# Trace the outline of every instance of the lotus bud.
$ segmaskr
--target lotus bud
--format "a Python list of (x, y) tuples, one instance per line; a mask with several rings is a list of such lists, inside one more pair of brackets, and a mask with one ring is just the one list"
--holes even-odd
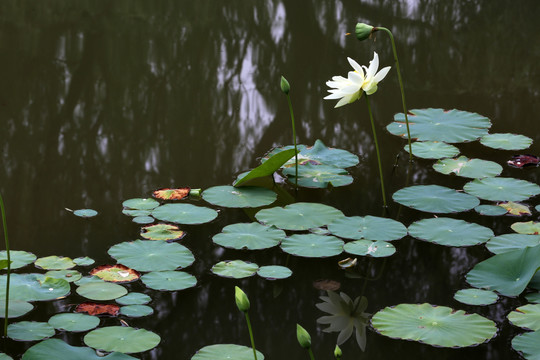
[(370, 25), (363, 23), (357, 23), (355, 30), (355, 32), (357, 39), (361, 41), (366, 40), (370, 36), (373, 31), (374, 27)]
[(342, 352), (339, 346), (337, 344), (334, 351), (334, 356), (336, 360), (340, 360), (342, 356)]
[(198, 189), (190, 189), (189, 196), (194, 197), (200, 197), (201, 195), (201, 190), (200, 188)]
[(309, 334), (303, 327), (298, 324), (297, 325), (297, 339), (299, 343), (303, 348), (307, 349), (311, 348), (311, 338)]
[(236, 285), (235, 290), (235, 298), (237, 306), (239, 310), (245, 313), (245, 312), (249, 311), (250, 307), (250, 303), (248, 298), (246, 294), (238, 287)]
[(290, 90), (290, 85), (288, 81), (282, 76), (281, 75), (281, 80), (280, 84), (282, 92), (288, 95)]

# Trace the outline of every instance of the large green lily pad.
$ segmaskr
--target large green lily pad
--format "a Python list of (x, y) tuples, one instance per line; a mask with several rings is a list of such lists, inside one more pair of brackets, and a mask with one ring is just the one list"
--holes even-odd
[(68, 257), (58, 256), (49, 256), (40, 258), (35, 261), (35, 266), (42, 269), (49, 270), (65, 270), (70, 269), (76, 266), (72, 259)]
[(358, 216), (338, 218), (328, 225), (328, 230), (334, 235), (348, 239), (360, 240), (360, 239), (389, 241), (399, 239), (407, 235), (407, 228), (401, 223), (391, 219), (379, 217), (371, 216), (370, 215), (362, 217)]
[(540, 194), (540, 187), (536, 184), (523, 180), (513, 178), (495, 177), (487, 177), (489, 178), (476, 179), (466, 184), (463, 189), (468, 193), (482, 199), (493, 201), (520, 201), (528, 199), (530, 197)]
[[(37, 257), (33, 254), (29, 252), (17, 250), (10, 250), (11, 270), (21, 268), (25, 266), (34, 262)], [(0, 252), (0, 260), (7, 260), (7, 252), (4, 250)]]
[[(30, 303), (22, 300), (10, 299), (9, 302), (8, 314), (8, 318), (15, 318), (20, 317), (24, 315), (33, 310), (34, 306)], [(0, 309), (5, 309), (5, 300), (0, 300)], [(0, 311), (0, 318), (5, 318), (5, 311)]]
[(8, 326), (8, 337), (14, 340), (23, 341), (35, 341), (54, 336), (55, 332), (54, 328), (46, 322), (23, 321), (19, 322), (13, 323)]
[(159, 220), (164, 221), (181, 224), (201, 224), (209, 222), (215, 219), (218, 214), (215, 210), (205, 207), (197, 206), (190, 204), (166, 204), (155, 208), (152, 212), (152, 216)]
[[(417, 141), (413, 143), (411, 145), (413, 156), (426, 159), (439, 159), (453, 157), (459, 154), (459, 149), (452, 145), (437, 141)], [(409, 148), (408, 144), (404, 146), (404, 150), (409, 153)]]
[(111, 300), (118, 298), (127, 294), (128, 292), (126, 288), (120, 285), (112, 283), (106, 282), (101, 283), (89, 283), (82, 285), (76, 289), (77, 293), (82, 296), (89, 299), (102, 301)]
[(432, 167), (437, 171), (444, 174), (454, 174), (461, 177), (474, 178), (480, 178), (498, 176), (502, 171), (502, 166), (494, 162), (478, 159), (470, 159), (464, 156), (460, 156), (459, 158), (438, 160)]
[[(411, 137), (420, 141), (439, 141), (449, 143), (460, 143), (475, 140), (487, 134), (491, 124), (489, 119), (476, 113), (467, 112), (454, 109), (448, 110), (429, 108), (427, 109), (413, 109), (408, 116), (410, 132)], [(405, 117), (403, 113), (399, 113), (394, 116), (394, 122), (387, 126), (387, 130), (392, 134), (406, 138), (407, 136), (407, 130), (405, 122)]]
[(173, 270), (190, 266), (195, 260), (191, 251), (184, 246), (176, 243), (169, 243), (161, 241), (141, 240), (137, 240), (132, 242), (124, 242), (113, 246), (109, 249), (108, 253), (120, 263), (133, 269), (144, 272), (151, 271), (156, 271)]
[(109, 327), (99, 328), (90, 332), (83, 338), (86, 345), (96, 349), (107, 351), (115, 351), (125, 353), (136, 353), (149, 350), (157, 346), (161, 340), (160, 336), (150, 331), (143, 329), (136, 329), (131, 327), (117, 326), (111, 326)]
[(526, 149), (530, 147), (533, 141), (532, 139), (523, 135), (514, 134), (506, 133), (499, 133), (495, 134), (489, 134), (484, 136), (480, 139), (480, 143), (488, 147), (496, 149), (509, 150), (522, 150)]
[(495, 292), (486, 290), (478, 289), (463, 289), (456, 292), (454, 296), (454, 299), (462, 303), (470, 305), (489, 305), (497, 302), (498, 296)]
[(105, 356), (101, 356), (97, 355), (95, 350), (88, 347), (78, 347), (72, 346), (59, 339), (48, 339), (32, 346), (23, 355), (22, 360), (104, 360), (138, 360), (135, 358), (125, 354), (114, 352)]
[(393, 255), (396, 251), (395, 247), (391, 243), (384, 241), (361, 240), (357, 240), (352, 242), (346, 243), (343, 248), (346, 253), (362, 256), (381, 257), (387, 257)]
[(461, 310), (455, 310), (448, 307), (425, 304), (401, 304), (394, 307), (387, 307), (374, 315), (371, 320), (372, 326), (381, 334), (393, 338), (416, 341), (434, 346), (445, 347), (466, 347), (484, 343), (496, 335), (497, 328), (494, 322), (477, 314), (467, 314)]
[(540, 360), (540, 331), (535, 331), (522, 334), (514, 337), (511, 343), (513, 348), (517, 351), (521, 352), (524, 358), (528, 360)]
[[(206, 346), (199, 350), (190, 360), (226, 360), (230, 359), (239, 360), (254, 360), (253, 349), (245, 346), (230, 344), (217, 344), (213, 345)], [(257, 357), (258, 360), (264, 360), (264, 355), (258, 351), (256, 351)]]
[(532, 247), (536, 246), (540, 244), (540, 235), (516, 234), (504, 234), (492, 238), (485, 244), (488, 250), (495, 254), (499, 254), (515, 250), (522, 249), (526, 247)]
[(259, 270), (259, 266), (257, 264), (243, 261), (241, 260), (231, 260), (229, 261), (222, 261), (216, 264), (212, 267), (211, 271), (215, 274), (222, 277), (239, 279), (248, 277), (252, 276)]
[(294, 148), (282, 151), (275, 154), (268, 159), (263, 163), (250, 171), (243, 176), (236, 180), (233, 186), (237, 187), (247, 183), (250, 180), (271, 175), (276, 171), (297, 153)]
[(508, 320), (514, 325), (525, 329), (530, 330), (536, 331), (540, 330), (540, 304), (528, 304), (518, 308), (507, 315)]
[(166, 291), (175, 291), (182, 290), (193, 287), (197, 284), (197, 279), (192, 275), (188, 273), (180, 271), (156, 271), (145, 274), (141, 277), (141, 281), (148, 287), (155, 290)]
[(45, 273), (45, 276), (54, 278), (59, 279), (63, 279), (69, 282), (74, 282), (79, 280), (82, 278), (82, 274), (79, 271), (75, 270), (53, 270)]
[(316, 258), (329, 257), (338, 255), (342, 253), (344, 242), (339, 238), (332, 236), (313, 234), (294, 234), (284, 239), (281, 244), (281, 247), (283, 251), (289, 254), (303, 257)]
[(330, 224), (332, 222), (338, 218), (345, 216), (341, 211), (327, 205), (316, 203), (311, 203), (299, 202), (282, 207), (275, 207), (259, 211), (255, 216), (258, 221), (286, 230), (306, 230)]
[(239, 188), (227, 185), (222, 186), (217, 186), (209, 188), (202, 193), (202, 196), (204, 200), (214, 205), (232, 208), (251, 208), (260, 207), (272, 204), (277, 198), (277, 194), (270, 189), (259, 187), (249, 187), (247, 186)]
[(442, 217), (425, 219), (415, 222), (409, 226), (408, 230), (410, 235), (419, 239), (447, 246), (470, 246), (484, 243), (494, 236), (493, 231), (486, 227), (476, 224), (456, 219)]
[(62, 313), (52, 316), (47, 322), (56, 329), (74, 332), (82, 332), (90, 330), (95, 328), (99, 325), (100, 321), (98, 317), (85, 314), (77, 313)]
[(238, 223), (229, 225), (223, 228), (222, 232), (215, 235), (212, 238), (215, 243), (226, 248), (239, 249), (258, 250), (270, 248), (279, 245), (280, 242), (286, 235), (284, 231), (273, 227), (269, 227), (256, 223)]
[[(314, 165), (308, 162), (307, 164), (299, 166), (298, 171), (298, 180), (297, 182), (299, 186), (311, 188), (326, 188), (330, 185), (334, 187), (346, 186), (352, 183), (353, 179), (345, 169), (339, 168), (334, 166), (321, 164), (322, 165)], [(293, 167), (283, 169), (283, 174), (288, 176), (291, 183), (296, 183), (296, 169)]]
[(394, 193), (393, 196), (394, 201), (417, 210), (434, 213), (451, 213), (465, 211), (469, 210), (475, 207), (480, 203), (479, 199), (472, 195), (461, 193), (449, 188), (437, 185), (418, 185), (404, 188)]
[[(27, 301), (47, 301), (67, 296), (70, 292), (70, 284), (65, 280), (48, 277), (42, 274), (11, 274), (9, 299), (17, 299)], [(2, 275), (0, 278), (0, 299), (5, 299), (6, 275)]]

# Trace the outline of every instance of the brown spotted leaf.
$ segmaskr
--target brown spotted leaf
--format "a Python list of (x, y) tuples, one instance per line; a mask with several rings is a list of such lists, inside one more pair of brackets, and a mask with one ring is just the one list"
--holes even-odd
[(120, 264), (114, 265), (102, 265), (97, 267), (90, 271), (90, 275), (93, 275), (98, 277), (105, 281), (119, 283), (125, 283), (134, 281), (140, 279), (140, 273), (137, 271)]
[(184, 188), (177, 188), (173, 189), (169, 188), (160, 189), (153, 192), (153, 197), (163, 200), (180, 200), (185, 198), (189, 195), (190, 191), (190, 187), (186, 187)]
[(520, 203), (510, 201), (510, 202), (499, 203), (498, 205), (508, 211), (509, 214), (518, 216), (527, 215), (531, 215), (531, 212), (528, 206)]

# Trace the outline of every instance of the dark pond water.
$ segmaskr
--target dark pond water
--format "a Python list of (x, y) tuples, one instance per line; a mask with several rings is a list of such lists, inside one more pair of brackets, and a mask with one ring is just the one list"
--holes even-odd
[[(348, 72), (347, 55), (366, 65), (376, 50), (383, 66), (394, 65), (388, 39), (380, 33), (374, 41), (359, 42), (349, 35), (358, 21), (389, 27), (396, 36), (409, 108), (455, 108), (479, 113), (493, 120), (492, 132), (516, 132), (530, 136), (536, 141), (527, 152), (537, 154), (540, 72), (539, 7), (536, 1), (473, 0), (345, 1), (181, 1), (150, 2), (134, 1), (0, 1), (0, 139), (2, 159), (0, 189), (5, 198), (12, 249), (28, 250), (38, 255), (90, 256), (100, 264), (112, 262), (106, 251), (114, 244), (138, 238), (139, 227), (121, 213), (123, 200), (148, 196), (156, 188), (182, 186), (202, 188), (230, 183), (238, 173), (258, 165), (258, 158), (274, 146), (292, 143), (287, 103), (278, 86), (281, 74), (289, 79), (299, 142), (310, 145), (320, 138), (325, 144), (357, 153), (362, 161), (352, 171), (354, 184), (332, 190), (299, 190), (297, 201), (321, 202), (341, 209), (347, 215), (381, 215), (381, 199), (374, 146), (364, 102), (334, 109), (334, 101), (323, 101), (329, 77)], [(223, 209), (218, 219), (207, 226), (185, 226), (188, 235), (182, 242), (194, 252), (197, 261), (187, 270), (198, 277), (198, 287), (175, 293), (152, 292), (135, 283), (130, 288), (152, 294), (155, 314), (142, 320), (127, 320), (131, 325), (153, 330), (162, 336), (161, 344), (141, 359), (189, 359), (202, 346), (217, 343), (250, 344), (244, 321), (234, 304), (234, 285), (239, 285), (250, 295), (256, 344), (268, 359), (295, 359), (308, 358), (296, 342), (295, 325), (300, 322), (312, 335), (316, 358), (331, 359), (337, 335), (324, 333), (315, 320), (324, 314), (314, 306), (323, 293), (311, 285), (317, 278), (341, 281), (341, 290), (353, 297), (366, 295), (370, 314), (392, 304), (427, 302), (479, 313), (496, 321), (503, 329), (490, 343), (467, 349), (443, 349), (385, 338), (369, 330), (366, 351), (362, 353), (352, 338), (342, 346), (346, 359), (519, 359), (519, 355), (510, 348), (510, 339), (520, 331), (507, 323), (506, 315), (523, 301), (506, 298), (489, 307), (471, 307), (452, 300), (453, 293), (466, 285), (462, 275), (490, 254), (482, 247), (448, 248), (408, 238), (396, 242), (397, 254), (386, 260), (359, 259), (361, 269), (377, 280), (346, 279), (336, 263), (345, 256), (322, 260), (290, 259), (288, 265), (295, 273), (291, 279), (281, 282), (282, 292), (275, 298), (276, 284), (256, 277), (240, 281), (217, 278), (209, 272), (212, 265), (224, 259), (246, 259), (262, 264), (284, 264), (287, 258), (279, 249), (258, 253), (223, 250), (210, 240), (225, 224), (251, 221), (243, 210)], [(372, 99), (389, 195), (405, 185), (407, 166), (404, 142), (383, 129), (402, 108), (394, 67)], [(496, 161), (505, 167), (502, 176), (515, 176), (538, 183), (538, 172), (509, 169), (504, 163), (514, 153), (492, 150), (475, 143), (459, 145), (463, 155)], [(412, 183), (462, 187), (466, 180), (435, 173), (430, 160), (418, 160), (412, 168)], [(67, 311), (82, 299), (75, 297), (43, 305), (23, 319), (46, 321), (54, 312)], [(454, 216), (491, 227), (498, 234), (507, 233), (514, 218), (482, 218), (470, 212)], [(93, 208), (100, 216), (85, 222), (64, 209)], [(406, 225), (430, 215), (403, 208), (398, 219)], [(16, 358), (29, 344), (7, 342), (6, 351)], [(59, 335), (74, 345), (82, 345), (81, 336)], [(390, 201), (390, 216), (397, 217), (398, 205)]]

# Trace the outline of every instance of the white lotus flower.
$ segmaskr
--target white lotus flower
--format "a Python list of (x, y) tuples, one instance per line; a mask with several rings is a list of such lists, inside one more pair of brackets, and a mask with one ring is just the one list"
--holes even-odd
[(377, 72), (379, 64), (378, 54), (374, 51), (374, 56), (370, 63), (369, 68), (365, 66), (360, 66), (354, 59), (347, 58), (354, 71), (350, 71), (347, 78), (340, 76), (335, 76), (325, 84), (333, 89), (328, 90), (331, 94), (323, 98), (328, 100), (335, 99), (340, 99), (335, 107), (339, 107), (357, 100), (362, 97), (363, 91), (369, 96), (377, 91), (377, 84), (384, 79), (390, 69), (390, 66), (384, 68)]

